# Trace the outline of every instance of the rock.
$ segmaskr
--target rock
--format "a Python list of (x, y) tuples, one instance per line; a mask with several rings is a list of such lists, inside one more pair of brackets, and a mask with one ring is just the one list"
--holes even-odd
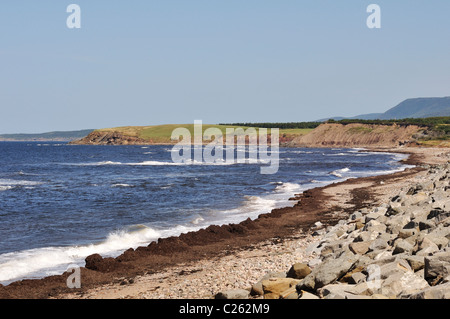
[(433, 220), (426, 220), (424, 221), (420, 221), (419, 224), (419, 230), (422, 231), (428, 229), (434, 228), (436, 226), (436, 222)]
[(357, 285), (339, 284), (330, 284), (318, 289), (319, 296), (324, 299), (370, 299), (370, 295), (372, 294), (372, 290), (366, 282)]
[(371, 242), (352, 242), (349, 246), (350, 250), (355, 254), (364, 255), (369, 249)]
[(320, 299), (319, 297), (313, 294), (306, 291), (301, 290), (299, 294), (299, 299), (305, 299), (309, 300), (316, 299)]
[(321, 247), (321, 242), (314, 242), (310, 244), (309, 244), (305, 250), (305, 252), (307, 255), (316, 254), (320, 254), (322, 248)]
[(405, 258), (414, 272), (416, 272), (424, 268), (425, 263), (424, 258), (425, 257), (421, 256), (412, 255), (405, 257)]
[(411, 229), (403, 229), (399, 231), (398, 236), (403, 239), (405, 239), (412, 236), (417, 234), (418, 232), (419, 231), (415, 228)]
[(287, 274), (287, 277), (297, 279), (302, 279), (304, 278), (311, 273), (311, 270), (308, 265), (301, 263), (296, 263), (291, 267)]
[(264, 293), (262, 283), (265, 280), (272, 278), (284, 278), (286, 277), (286, 273), (282, 272), (270, 272), (265, 275), (256, 283), (252, 285), (250, 293), (252, 296), (259, 295), (263, 295)]
[(348, 282), (350, 283), (348, 284), (358, 284), (364, 282), (366, 279), (366, 275), (361, 272), (357, 272), (352, 274)]
[(363, 216), (361, 212), (357, 211), (350, 215), (349, 219), (350, 221), (354, 221), (358, 220)]
[(215, 299), (248, 299), (250, 293), (248, 290), (240, 289), (236, 289), (232, 290), (228, 290), (221, 292), (220, 292), (215, 295)]
[(447, 283), (428, 288), (424, 289), (421, 291), (412, 294), (408, 296), (405, 296), (405, 298), (414, 299), (450, 299), (450, 282), (448, 283)]
[(305, 290), (308, 291), (315, 291), (315, 278), (314, 269), (313, 272), (308, 275), (298, 284), (296, 286), (297, 291)]
[(401, 240), (401, 239), (397, 241), (394, 247), (393, 255), (402, 253), (406, 252), (407, 253), (411, 252), (413, 250), (414, 246), (407, 241), (405, 240)]
[(380, 213), (382, 212), (372, 212), (368, 214), (365, 217), (365, 221), (366, 225), (368, 223), (372, 220), (375, 220), (384, 214)]
[(376, 220), (370, 220), (369, 222), (365, 224), (364, 229), (364, 230), (369, 232), (370, 233), (377, 233), (377, 237), (379, 233), (387, 232), (386, 231), (387, 226), (384, 224)]
[(296, 279), (288, 278), (271, 278), (267, 280), (264, 280), (262, 283), (264, 294), (264, 298), (267, 299), (279, 299), (281, 294), (285, 291), (292, 287), (294, 287), (301, 281)]
[(350, 253), (345, 253), (339, 257), (335, 259), (331, 259), (327, 260), (320, 265), (314, 269), (313, 273), (315, 274), (315, 283), (314, 287), (317, 289), (329, 284), (333, 283), (338, 280), (348, 272), (358, 260), (357, 256), (349, 252)]
[(297, 291), (295, 286), (293, 286), (284, 291), (280, 294), (279, 299), (298, 299), (299, 297), (299, 295)]
[(411, 221), (409, 222), (405, 225), (404, 225), (403, 229), (416, 229), (417, 226), (418, 228), (418, 223), (415, 221)]
[(380, 279), (386, 279), (391, 276), (397, 273), (413, 272), (409, 264), (406, 260), (402, 259), (396, 259), (398, 260), (381, 265), (379, 269), (379, 273)]
[(444, 253), (446, 254), (425, 257), (425, 263), (424, 267), (425, 273), (424, 272), (425, 279), (429, 282), (439, 277), (441, 278), (445, 278), (450, 275), (450, 253)]
[(442, 249), (448, 245), (449, 241), (450, 240), (445, 237), (438, 236), (432, 235), (431, 235), (424, 236), (432, 241), (435, 245), (436, 244), (439, 250)]
[(380, 238), (380, 237), (371, 242), (369, 249), (370, 251), (374, 251), (383, 249), (387, 249), (389, 246), (388, 242), (389, 240), (385, 238)]
[(358, 220), (355, 224), (355, 229), (358, 229), (356, 230), (364, 228), (365, 224), (363, 222), (359, 221)]
[(354, 240), (354, 242), (367, 242), (375, 240), (379, 235), (380, 234), (376, 231), (371, 232), (363, 230)]
[(319, 296), (324, 299), (346, 299), (346, 298), (349, 294), (353, 294), (351, 291), (351, 286), (350, 286), (346, 284), (330, 284), (318, 289)]
[(402, 295), (408, 295), (429, 287), (429, 286), (426, 280), (416, 275), (412, 272), (406, 272), (402, 273), (398, 272), (390, 276), (383, 281), (380, 288), (380, 294), (387, 296), (399, 297)]
[(450, 212), (447, 212), (440, 208), (436, 208), (432, 210), (431, 210), (427, 217), (427, 219), (432, 219), (433, 217), (436, 221), (438, 223), (443, 220), (449, 217), (450, 217)]
[(311, 268), (313, 268), (322, 263), (322, 260), (318, 258), (313, 258), (315, 259), (311, 259), (308, 263), (308, 266)]
[(438, 251), (439, 251), (439, 249), (437, 245), (427, 237), (426, 237), (419, 243), (418, 248), (418, 252), (417, 250), (416, 255), (421, 256), (428, 256)]
[[(344, 283), (348, 283), (353, 284), (355, 283), (353, 277), (354, 274), (360, 273), (365, 269), (364, 265), (356, 265), (355, 263), (355, 267), (350, 271), (340, 278), (339, 282)], [(358, 276), (359, 275), (356, 275), (356, 279)], [(365, 275), (364, 276), (365, 278)]]

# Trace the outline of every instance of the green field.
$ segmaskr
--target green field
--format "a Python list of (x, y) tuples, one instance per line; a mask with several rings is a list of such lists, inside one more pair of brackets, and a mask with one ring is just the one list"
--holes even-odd
[[(165, 124), (167, 125), (143, 126), (127, 126), (121, 127), (100, 129), (95, 131), (102, 132), (116, 132), (121, 133), (127, 136), (131, 136), (141, 138), (155, 143), (159, 143), (163, 144), (168, 143), (172, 143), (171, 138), (172, 132), (177, 128), (185, 128), (189, 130), (192, 137), (194, 136), (194, 124)], [(279, 131), (280, 137), (293, 137), (306, 134), (313, 129), (280, 129)], [(209, 128), (217, 128), (221, 130), (224, 137), (226, 133), (226, 128), (241, 128), (245, 130), (249, 127), (226, 125), (221, 125), (203, 124), (202, 127), (203, 132)], [(266, 133), (270, 134), (270, 129), (268, 129)], [(258, 132), (259, 128), (255, 128)]]

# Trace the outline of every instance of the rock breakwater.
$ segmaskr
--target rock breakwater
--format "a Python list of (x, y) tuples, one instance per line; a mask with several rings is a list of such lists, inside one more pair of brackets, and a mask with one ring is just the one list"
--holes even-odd
[[(428, 171), (417, 183), (394, 192), (390, 200), (376, 207), (363, 209), (353, 212), (348, 219), (342, 220), (333, 226), (324, 227), (320, 222), (316, 223), (312, 236), (318, 236), (321, 240), (314, 241), (306, 249), (308, 262), (295, 264), (284, 272), (264, 277), (248, 290), (256, 297), (290, 299), (376, 299), (385, 298), (408, 299), (450, 299), (450, 164), (424, 165)], [(234, 296), (228, 291), (217, 296)]]

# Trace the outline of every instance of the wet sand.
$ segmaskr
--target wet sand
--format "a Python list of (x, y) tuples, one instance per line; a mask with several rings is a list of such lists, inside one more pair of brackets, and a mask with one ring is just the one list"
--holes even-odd
[[(387, 198), (395, 190), (414, 182), (415, 178), (424, 172), (423, 168), (415, 167), (394, 174), (348, 180), (323, 187), (315, 188), (296, 195), (291, 199), (297, 201), (293, 207), (275, 209), (253, 220), (249, 219), (240, 223), (221, 226), (211, 226), (205, 229), (159, 240), (147, 246), (128, 250), (116, 258), (103, 258), (98, 255), (92, 255), (87, 258), (86, 267), (81, 268), (81, 289), (68, 289), (66, 283), (69, 273), (36, 280), (22, 280), (0, 288), (0, 298), (179, 298), (211, 298), (220, 290), (234, 288), (245, 288), (254, 283), (268, 271), (287, 271), (289, 266), (296, 262), (303, 262), (310, 258), (315, 258), (307, 253), (308, 245), (319, 238), (311, 235), (317, 221), (325, 225), (333, 225), (353, 211), (367, 207), (373, 206)], [(413, 165), (447, 163), (450, 149), (426, 148), (400, 148), (398, 149), (378, 149), (373, 151), (391, 151), (411, 154), (406, 163)]]

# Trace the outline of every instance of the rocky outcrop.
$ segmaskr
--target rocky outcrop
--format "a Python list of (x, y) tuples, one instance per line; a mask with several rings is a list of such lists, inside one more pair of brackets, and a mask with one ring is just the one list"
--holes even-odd
[(94, 131), (87, 136), (81, 139), (73, 141), (68, 144), (77, 145), (147, 145), (152, 143), (147, 140), (137, 137), (125, 135), (119, 132), (112, 132)]
[(379, 125), (357, 124), (348, 124), (346, 125), (334, 123), (327, 123), (319, 126), (309, 133), (293, 139), (287, 146), (304, 147), (395, 147), (400, 145), (413, 144), (415, 141), (414, 135), (418, 133), (421, 129), (420, 127), (413, 125), (402, 126), (398, 125)]

